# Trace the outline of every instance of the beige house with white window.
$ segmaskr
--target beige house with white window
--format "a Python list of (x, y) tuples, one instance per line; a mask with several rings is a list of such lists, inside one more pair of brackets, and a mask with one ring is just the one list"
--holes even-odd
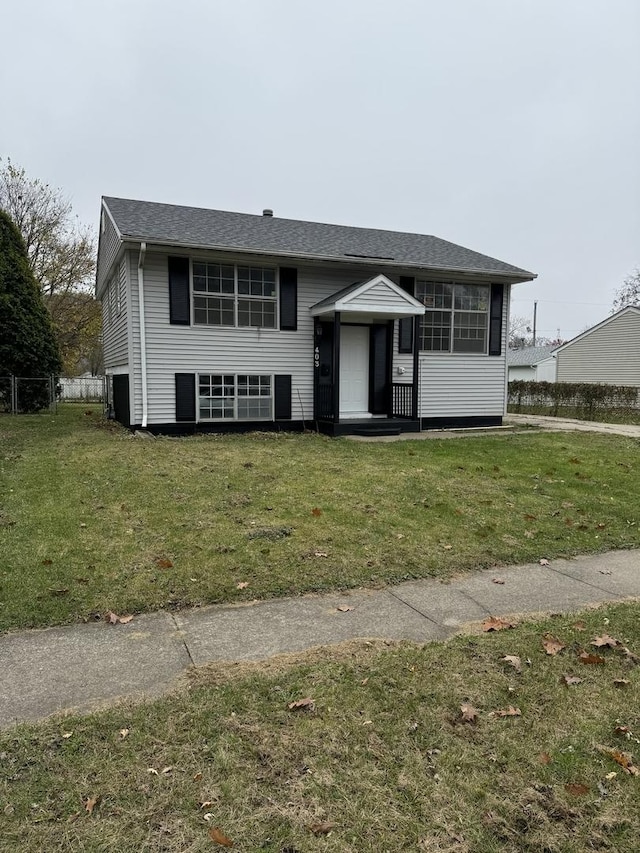
[(102, 201), (96, 294), (103, 304), (105, 367), (109, 379), (111, 412), (122, 424), (161, 433), (314, 427), (329, 434), (389, 434), (430, 428), (500, 424), (505, 411), (507, 326), (510, 286), (536, 278), (533, 273), (432, 236), (282, 219), (267, 210), (260, 216), (106, 197)]

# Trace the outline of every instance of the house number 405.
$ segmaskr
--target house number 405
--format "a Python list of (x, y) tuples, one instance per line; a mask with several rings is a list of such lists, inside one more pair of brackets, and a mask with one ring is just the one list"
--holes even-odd
[(319, 347), (315, 347), (314, 352), (314, 364), (315, 368), (319, 368), (320, 362), (320, 354)]

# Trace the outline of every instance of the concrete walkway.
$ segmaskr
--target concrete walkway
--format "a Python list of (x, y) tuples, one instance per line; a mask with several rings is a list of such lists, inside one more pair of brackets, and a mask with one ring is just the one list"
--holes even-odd
[(640, 438), (640, 425), (634, 425), (596, 422), (565, 418), (523, 414), (509, 414), (504, 417), (504, 425), (521, 426), (531, 426), (554, 431), (581, 431), (605, 433), (636, 438)]
[[(38, 720), (57, 712), (88, 711), (124, 700), (158, 697), (177, 686), (189, 667), (224, 661), (251, 661), (355, 638), (407, 639), (419, 642), (441, 640), (461, 630), (464, 625), (490, 616), (570, 611), (601, 603), (640, 597), (640, 551), (618, 551), (600, 555), (553, 561), (548, 567), (535, 564), (482, 571), (447, 582), (428, 580), (408, 582), (381, 590), (366, 590), (257, 602), (251, 604), (213, 606), (176, 613), (161, 612), (139, 616), (128, 624), (112, 626), (105, 623), (81, 624), (0, 636), (0, 729), (18, 722)], [(505, 582), (496, 585), (494, 577)]]

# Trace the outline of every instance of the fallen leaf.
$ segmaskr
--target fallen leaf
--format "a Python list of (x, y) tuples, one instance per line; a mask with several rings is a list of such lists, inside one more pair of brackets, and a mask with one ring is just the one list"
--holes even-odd
[(108, 611), (105, 615), (105, 620), (109, 624), (115, 625), (118, 624), (127, 624), (133, 620), (133, 615), (129, 615), (121, 616), (112, 611)]
[(167, 766), (161, 771), (163, 775), (166, 775), (171, 773), (173, 769), (173, 766)]
[(345, 605), (341, 605), (336, 608), (337, 611), (342, 612), (346, 612), (353, 611), (354, 607), (353, 606)]
[(120, 740), (121, 739), (123, 740), (129, 735), (130, 731), (128, 728), (124, 728), (120, 730), (119, 731)]
[(511, 655), (507, 655), (500, 659), (511, 665), (515, 669), (517, 673), (522, 673), (522, 665), (520, 656)]
[(313, 834), (317, 836), (322, 835), (328, 835), (335, 826), (335, 823), (330, 822), (326, 821), (310, 825), (309, 828)]
[(369, 679), (368, 676), (361, 681), (361, 685), (364, 686), (368, 683)]
[(153, 560), (156, 566), (161, 569), (168, 569), (173, 567), (173, 562), (167, 558), (163, 557), (158, 557)]
[(618, 775), (616, 771), (611, 771), (605, 775), (605, 779), (609, 781), (613, 779)]
[(568, 686), (576, 685), (582, 682), (582, 678), (567, 674), (563, 674), (562, 679), (563, 683)]
[(320, 558), (326, 558), (328, 557), (328, 553), (326, 552), (318, 550), (314, 552), (314, 556)]
[(548, 566), (550, 565), (550, 561), (549, 560), (545, 558), (541, 558), (539, 561), (539, 565), (542, 566)]
[(598, 745), (596, 748), (602, 753), (612, 758), (628, 774), (636, 776), (640, 775), (640, 771), (633, 763), (633, 757), (630, 753), (621, 751), (617, 749)]
[(48, 587), (48, 592), (53, 596), (62, 596), (68, 594), (69, 590), (68, 588), (56, 588)]
[(452, 550), (453, 546), (450, 544), (445, 544), (444, 546), (443, 544), (443, 549), (448, 550)]
[(580, 621), (574, 623), (572, 627), (576, 630), (581, 631), (585, 630), (586, 626), (584, 622)]
[(491, 712), (491, 716), (499, 717), (501, 718), (515, 716), (522, 716), (520, 709), (510, 705), (505, 709), (501, 709)]
[(500, 617), (491, 616), (482, 623), (482, 628), (484, 632), (496, 631), (513, 628), (515, 627), (515, 623), (510, 622)]
[(550, 634), (545, 634), (542, 643), (542, 645), (547, 655), (552, 656), (556, 655), (565, 648), (565, 644), (560, 640)]
[(570, 794), (574, 796), (582, 796), (588, 794), (590, 790), (589, 786), (581, 783), (568, 783), (564, 786), (566, 791)]
[(239, 590), (245, 589), (249, 586), (249, 582), (238, 582), (235, 587)]
[(550, 764), (552, 761), (552, 759), (549, 753), (543, 752), (538, 756), (538, 760), (540, 764), (546, 765)]
[(62, 738), (64, 739), (68, 739), (72, 737), (73, 733), (73, 731), (70, 731), (62, 733)]
[(599, 570), (599, 573), (603, 575), (612, 575), (612, 571), (610, 570)]
[(631, 735), (631, 729), (627, 726), (617, 726), (614, 730), (615, 733), (621, 735), (625, 736), (627, 735)]
[(460, 706), (461, 718), (461, 722), (472, 723), (476, 723), (478, 716), (478, 712), (471, 704), (465, 703)]
[(322, 515), (322, 511), (319, 507), (314, 507), (311, 511), (311, 512), (314, 517), (318, 517)]
[(100, 803), (101, 799), (101, 795), (94, 797), (89, 797), (84, 803), (84, 807), (87, 813), (91, 815), (93, 812), (96, 806)]
[(502, 579), (495, 577), (497, 578), (492, 578), (492, 581), (494, 584), (503, 585), (505, 584), (505, 581)]
[(619, 648), (619, 650), (625, 658), (628, 664), (636, 665), (640, 663), (640, 658), (632, 652), (631, 652), (629, 648), (621, 645)]
[(151, 767), (147, 769), (147, 773), (158, 776), (159, 775), (157, 770), (154, 768)]
[(209, 835), (212, 840), (216, 843), (222, 846), (230, 848), (233, 847), (233, 843), (222, 831), (219, 827), (211, 827), (209, 830)]
[(598, 647), (602, 647), (606, 646), (611, 648), (615, 648), (619, 645), (619, 641), (607, 634), (603, 634), (603, 635), (595, 637), (591, 644), (593, 646)]
[(578, 655), (579, 659), (583, 664), (590, 665), (603, 665), (605, 662), (604, 656), (596, 655), (583, 651)]
[(42, 565), (45, 566), (49, 566), (53, 564), (53, 561), (50, 559), (43, 559), (42, 561)]
[(313, 699), (308, 697), (302, 699), (291, 702), (287, 706), (289, 710), (313, 710), (315, 706), (315, 703)]
[(626, 679), (622, 678), (620, 679), (616, 679), (613, 681), (613, 685), (617, 688), (626, 688), (630, 683), (629, 679)]
[(202, 780), (203, 776), (202, 772), (198, 772), (194, 774), (193, 779), (194, 782), (198, 782)]
[(526, 520), (537, 520), (537, 516), (529, 513), (524, 513), (522, 517)]

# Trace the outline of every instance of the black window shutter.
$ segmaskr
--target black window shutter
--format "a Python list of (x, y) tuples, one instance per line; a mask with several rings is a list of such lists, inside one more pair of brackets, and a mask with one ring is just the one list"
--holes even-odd
[(170, 315), (170, 324), (190, 325), (189, 259), (184, 257), (168, 257), (168, 264)]
[(280, 330), (297, 330), (297, 268), (280, 268), (279, 280), (280, 282)]
[[(413, 353), (413, 335), (414, 317), (408, 317), (399, 320), (398, 353)], [(399, 276), (399, 286), (413, 296), (415, 289), (415, 278), (407, 276)]]
[(291, 399), (292, 379), (291, 375), (276, 375), (274, 378), (274, 400), (275, 420), (291, 420), (292, 416), (292, 406)]
[(489, 321), (489, 356), (501, 356), (502, 332), (502, 319), (503, 309), (504, 287), (503, 283), (493, 283), (491, 287), (490, 314)]
[(177, 421), (184, 421), (195, 422), (196, 418), (195, 403), (195, 374), (189, 373), (175, 373), (176, 420)]

